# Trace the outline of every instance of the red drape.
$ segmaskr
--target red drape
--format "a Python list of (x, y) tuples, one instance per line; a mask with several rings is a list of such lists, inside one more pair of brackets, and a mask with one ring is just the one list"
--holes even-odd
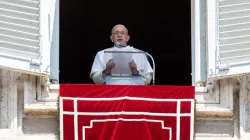
[(61, 84), (60, 89), (61, 105), (60, 112), (62, 113), (61, 120), (63, 132), (62, 130), (64, 140), (72, 140), (76, 139), (81, 140), (170, 140), (168, 139), (175, 140), (179, 139), (182, 140), (188, 140), (192, 139), (191, 135), (192, 127), (191, 121), (193, 118), (193, 109), (192, 107), (194, 99), (194, 86), (150, 86), (152, 85), (144, 86), (110, 85), (93, 85), (71, 84)]

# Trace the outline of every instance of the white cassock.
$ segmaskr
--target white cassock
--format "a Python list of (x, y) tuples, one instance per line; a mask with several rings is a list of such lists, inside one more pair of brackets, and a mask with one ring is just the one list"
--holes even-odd
[[(142, 51), (130, 46), (120, 48), (113, 46), (115, 47), (113, 47), (99, 51), (96, 55), (92, 66), (90, 74), (90, 78), (97, 84), (104, 84), (105, 82), (105, 77), (102, 71), (106, 69), (106, 64), (108, 60), (112, 58), (112, 55), (108, 55), (107, 53), (104, 53), (104, 51), (125, 51), (132, 50), (136, 52), (137, 51)], [(131, 59), (135, 62), (137, 66), (137, 70), (139, 71), (139, 75), (144, 79), (144, 83), (146, 84), (150, 84), (152, 77), (153, 70), (145, 54), (141, 53), (133, 53), (129, 55), (132, 55)], [(129, 65), (125, 66), (129, 68)]]

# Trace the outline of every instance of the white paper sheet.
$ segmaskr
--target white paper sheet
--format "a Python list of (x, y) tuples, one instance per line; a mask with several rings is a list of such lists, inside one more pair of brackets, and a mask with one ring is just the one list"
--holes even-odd
[(132, 74), (129, 66), (129, 62), (132, 61), (132, 53), (113, 53), (113, 59), (115, 64), (115, 68), (112, 69), (112, 75), (130, 75)]
[[(123, 76), (128, 76), (132, 75), (131, 71), (129, 67), (129, 62), (133, 60), (134, 60), (135, 64), (136, 62), (137, 68), (138, 70), (144, 73), (148, 69), (145, 69), (145, 65), (147, 65), (146, 60), (145, 54), (139, 53), (134, 53), (138, 51), (131, 47), (126, 47), (128, 48), (113, 48), (109, 50), (107, 51), (109, 52), (104, 53), (104, 63), (106, 67), (106, 63), (111, 59), (113, 59), (115, 63), (115, 68), (112, 69), (112, 75)], [(135, 52), (133, 53), (126, 53), (128, 52)]]

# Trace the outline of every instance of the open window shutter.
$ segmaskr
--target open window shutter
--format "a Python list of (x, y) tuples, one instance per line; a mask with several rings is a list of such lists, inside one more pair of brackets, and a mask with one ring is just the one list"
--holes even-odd
[(40, 0), (0, 0), (0, 67), (6, 68), (39, 74), (46, 74), (42, 61), (42, 54), (41, 56), (42, 49), (41, 45), (40, 22)]
[[(216, 8), (217, 6), (215, 17), (216, 29), (215, 46), (215, 50), (210, 50), (214, 48), (208, 46), (209, 53), (216, 53), (207, 57), (215, 57), (215, 62), (210, 62), (210, 69), (207, 71), (210, 71), (209, 76), (211, 78), (221, 78), (225, 77), (238, 76), (244, 74), (250, 74), (250, 0), (216, 0)], [(215, 66), (211, 66), (214, 63)], [(214, 60), (209, 58), (210, 60)]]

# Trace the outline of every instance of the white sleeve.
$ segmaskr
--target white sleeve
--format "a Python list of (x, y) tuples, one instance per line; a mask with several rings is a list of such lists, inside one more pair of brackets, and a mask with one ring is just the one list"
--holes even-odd
[(102, 84), (106, 82), (105, 81), (103, 77), (102, 71), (105, 69), (103, 63), (102, 56), (101, 52), (98, 52), (95, 57), (91, 70), (90, 74), (90, 78), (92, 79), (94, 83), (98, 84)]
[(144, 82), (146, 85), (150, 84), (150, 83), (152, 79), (152, 73), (144, 74), (139, 71), (139, 75), (143, 77), (144, 81)]
[(95, 57), (94, 62), (93, 62), (90, 74), (90, 76), (95, 72), (100, 71), (104, 69), (105, 69), (103, 62), (102, 53), (103, 52), (98, 52)]
[(95, 72), (92, 74), (92, 78), (95, 84), (104, 84), (105, 83), (105, 79), (104, 79), (102, 71), (98, 71), (96, 72)]

